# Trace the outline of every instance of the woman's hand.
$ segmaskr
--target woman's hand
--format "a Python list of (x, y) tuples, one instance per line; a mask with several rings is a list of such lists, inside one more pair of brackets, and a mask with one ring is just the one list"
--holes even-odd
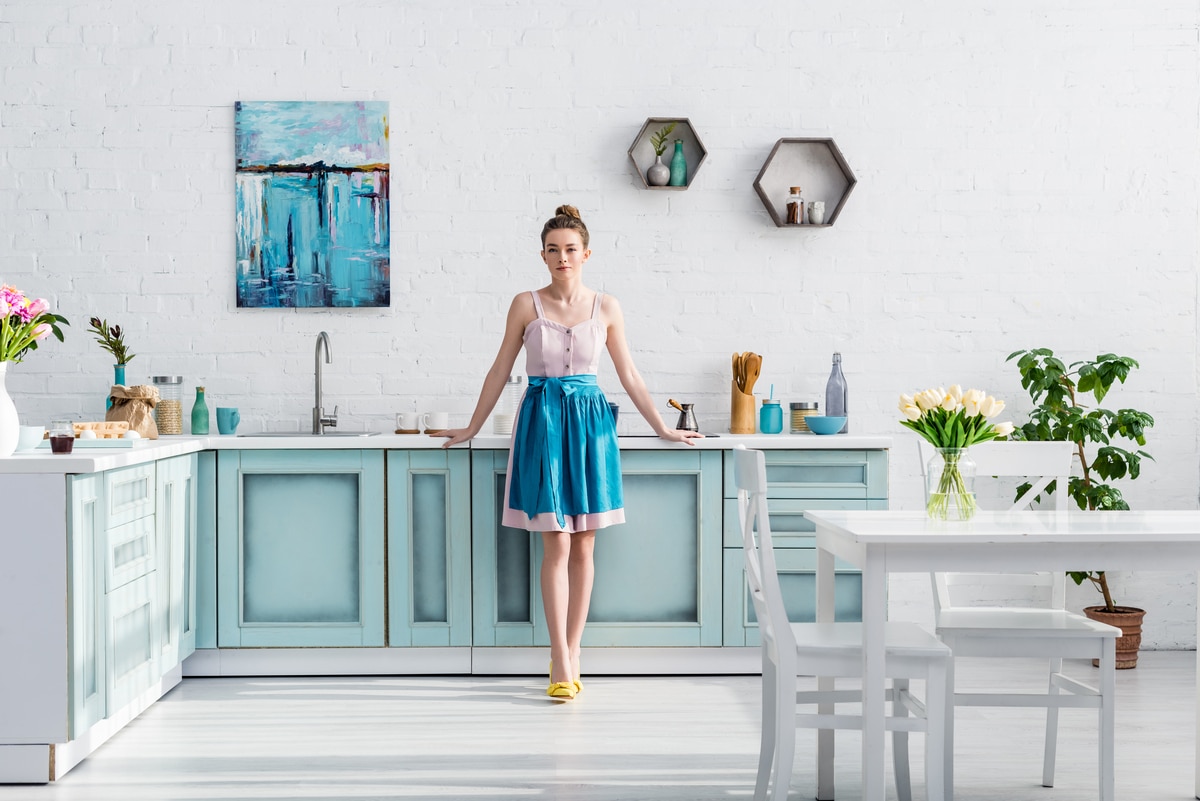
[(473, 438), (478, 433), (466, 428), (458, 429), (446, 429), (442, 431), (430, 434), (430, 436), (441, 437), (446, 437), (447, 441), (441, 447), (448, 448), (456, 444), (467, 441)]
[(674, 442), (681, 442), (694, 447), (695, 443), (691, 440), (705, 438), (701, 433), (688, 430), (668, 429), (659, 433), (659, 437), (667, 441)]

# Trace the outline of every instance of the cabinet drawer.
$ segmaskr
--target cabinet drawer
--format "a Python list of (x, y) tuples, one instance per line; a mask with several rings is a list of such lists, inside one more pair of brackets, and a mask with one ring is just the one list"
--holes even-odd
[[(764, 450), (769, 498), (874, 499), (884, 499), (888, 496), (887, 452), (880, 450), (856, 450), (800, 451)], [(726, 498), (736, 498), (732, 454), (726, 454), (724, 484)]]
[(104, 473), (104, 496), (107, 500), (106, 516), (106, 525), (111, 528), (155, 513), (155, 465), (151, 463), (108, 471)]
[[(761, 644), (759, 629), (745, 576), (744, 551), (740, 548), (724, 548), (724, 646), (756, 646)], [(775, 548), (775, 555), (781, 590), (789, 619), (793, 622), (813, 622), (815, 618), (816, 594), (816, 553), (815, 549)], [(861, 622), (862, 604), (861, 599), (862, 591), (861, 574), (848, 563), (837, 560), (835, 564), (835, 620)]]
[[(815, 548), (815, 526), (804, 515), (804, 511), (850, 510), (885, 510), (889, 507), (886, 499), (872, 500), (775, 499), (767, 501), (771, 533), (776, 548)], [(742, 548), (742, 538), (736, 499), (725, 499), (723, 508), (724, 524), (724, 546), (728, 548)]]
[(110, 592), (155, 570), (155, 518), (145, 517), (126, 524), (109, 528), (106, 533), (105, 558), (105, 591)]
[(105, 669), (107, 688), (106, 699), (107, 717), (115, 714), (153, 684), (161, 675), (158, 671), (158, 646), (155, 622), (157, 601), (156, 574), (150, 573), (108, 594), (106, 598), (107, 614)]

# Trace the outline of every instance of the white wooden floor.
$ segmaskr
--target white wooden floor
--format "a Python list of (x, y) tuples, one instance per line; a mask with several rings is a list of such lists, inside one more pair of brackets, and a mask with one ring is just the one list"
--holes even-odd
[[(748, 798), (752, 795), (758, 740), (758, 677), (587, 677), (584, 692), (576, 701), (556, 705), (543, 695), (546, 677), (468, 677), (188, 679), (58, 783), (44, 786), (0, 786), (0, 800), (161, 801), (168, 799), (544, 799), (552, 801), (701, 801)], [(1064, 710), (1057, 787), (1040, 787), (1041, 715), (1037, 710), (960, 710), (957, 734), (957, 797), (960, 801), (1023, 799), (1046, 801), (1093, 801), (1097, 787), (1094, 712)], [(1148, 652), (1135, 671), (1118, 671), (1117, 798), (1182, 801), (1192, 798), (1195, 676), (1195, 652)], [(839, 733), (838, 798), (859, 798), (857, 734)], [(814, 797), (813, 736), (801, 731), (791, 799)], [(964, 659), (959, 666), (960, 687), (979, 686), (1009, 669)], [(914, 736), (914, 793), (923, 798), (919, 736)], [(1030, 687), (1041, 687), (1035, 662), (1028, 669)]]

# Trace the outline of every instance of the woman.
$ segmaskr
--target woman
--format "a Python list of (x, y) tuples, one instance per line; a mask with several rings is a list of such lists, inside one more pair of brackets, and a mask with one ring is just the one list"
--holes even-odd
[(606, 346), (624, 390), (660, 438), (689, 444), (699, 433), (667, 429), (629, 353), (621, 310), (615, 298), (585, 287), (581, 270), (590, 256), (588, 231), (575, 207), (561, 205), (543, 227), (541, 256), (551, 275), (547, 287), (517, 295), (511, 303), (501, 347), (486, 377), (471, 421), (466, 428), (445, 430), (445, 448), (476, 436), (499, 398), (522, 346), (526, 348), (529, 383), (517, 416), (510, 450), (502, 523), (507, 526), (541, 532), (544, 548), (540, 579), (551, 648), (549, 697), (570, 700), (580, 691), (580, 649), (594, 577), (593, 551), (596, 529), (624, 522), (619, 452), (613, 415), (595, 380), (601, 351)]

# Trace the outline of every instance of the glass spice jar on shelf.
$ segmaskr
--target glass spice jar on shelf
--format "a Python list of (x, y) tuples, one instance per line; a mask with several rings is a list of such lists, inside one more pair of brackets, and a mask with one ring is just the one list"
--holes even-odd
[(790, 188), (790, 194), (787, 200), (786, 207), (787, 214), (786, 219), (787, 224), (792, 225), (802, 224), (804, 219), (804, 201), (801, 192), (801, 187), (794, 186)]

